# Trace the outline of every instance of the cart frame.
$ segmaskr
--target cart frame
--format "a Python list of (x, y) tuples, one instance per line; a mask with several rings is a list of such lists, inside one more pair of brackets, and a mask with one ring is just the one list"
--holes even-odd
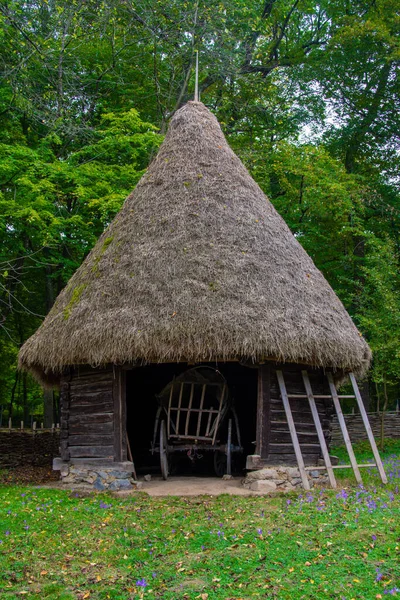
[[(189, 457), (200, 457), (203, 452), (214, 452), (214, 467), (217, 475), (226, 475), (231, 476), (232, 468), (232, 455), (243, 451), (241, 444), (239, 424), (236, 411), (230, 398), (226, 380), (218, 370), (208, 366), (192, 368), (170, 382), (158, 396), (159, 405), (155, 421), (151, 451), (160, 454), (160, 461), (162, 476), (166, 480), (169, 474), (169, 456), (178, 452), (186, 452)], [(221, 441), (222, 426), (227, 422), (227, 433), (225, 443)], [(232, 444), (232, 439), (234, 432), (236, 437), (236, 445)], [(210, 393), (216, 406), (210, 404)], [(226, 473), (221, 472), (226, 469)]]

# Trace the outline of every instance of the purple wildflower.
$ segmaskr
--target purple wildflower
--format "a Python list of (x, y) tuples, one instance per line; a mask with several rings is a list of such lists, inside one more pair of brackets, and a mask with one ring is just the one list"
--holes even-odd
[(146, 579), (144, 578), (143, 578), (136, 581), (136, 585), (137, 587), (141, 587), (145, 588), (147, 585)]

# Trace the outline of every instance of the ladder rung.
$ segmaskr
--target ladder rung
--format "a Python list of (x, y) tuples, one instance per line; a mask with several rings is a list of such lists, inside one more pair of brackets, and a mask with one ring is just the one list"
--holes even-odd
[[(308, 397), (307, 395), (301, 394), (288, 394), (287, 396), (288, 398), (299, 399), (307, 399)], [(315, 399), (332, 399), (332, 395), (313, 395), (314, 400)], [(355, 395), (338, 395), (339, 400), (340, 399), (355, 399)]]
[[(314, 467), (308, 467), (304, 468), (308, 471), (319, 470), (326, 470), (326, 466), (316, 466)], [(345, 469), (352, 468), (352, 465), (332, 465), (333, 470), (334, 469)], [(363, 468), (374, 467), (378, 466), (374, 463), (370, 463), (368, 464), (357, 464), (358, 468)]]

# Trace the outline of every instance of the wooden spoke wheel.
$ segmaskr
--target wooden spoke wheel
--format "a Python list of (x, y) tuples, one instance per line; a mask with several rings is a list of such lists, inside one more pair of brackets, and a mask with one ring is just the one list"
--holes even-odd
[(222, 477), (226, 474), (231, 476), (232, 468), (231, 458), (232, 452), (231, 453), (232, 443), (232, 419), (229, 419), (228, 424), (228, 434), (226, 448), (226, 452), (221, 451), (219, 450), (214, 453), (214, 469), (215, 473), (218, 477)]
[(216, 476), (222, 478), (225, 473), (226, 473), (227, 465), (227, 458), (226, 453), (218, 450), (214, 452), (214, 469)]
[(169, 474), (168, 457), (168, 448), (167, 443), (166, 428), (165, 421), (161, 421), (160, 430), (160, 463), (162, 476), (164, 480), (167, 480)]

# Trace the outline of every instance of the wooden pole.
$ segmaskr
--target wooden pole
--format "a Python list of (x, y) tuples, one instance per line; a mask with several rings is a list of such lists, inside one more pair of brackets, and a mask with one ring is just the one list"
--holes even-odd
[(361, 476), (354, 453), (352, 446), (343, 414), (341, 408), (340, 402), (337, 393), (336, 387), (334, 383), (332, 373), (328, 372), (327, 375), (329, 385), (334, 405), (342, 432), (344, 440), (346, 447), (357, 483), (362, 484), (362, 480)]
[(336, 480), (334, 474), (329, 454), (320, 420), (318, 411), (312, 390), (311, 385), (307, 371), (303, 369), (302, 374), (303, 380), (307, 394), (309, 403), (319, 440), (331, 487), (335, 489), (337, 488)]
[(269, 454), (269, 449), (271, 430), (271, 411), (270, 388), (270, 365), (266, 363), (264, 364), (260, 364), (258, 368), (258, 387), (257, 410), (256, 433), (256, 449), (255, 453), (261, 457), (261, 459), (267, 459)]
[(372, 450), (374, 457), (382, 482), (385, 484), (387, 483), (387, 479), (377, 446), (374, 437), (368, 418), (354, 374), (350, 372), (350, 378), (360, 412), (367, 434)]
[(291, 437), (294, 448), (303, 486), (304, 490), (310, 490), (310, 486), (306, 471), (304, 462), (292, 414), (284, 380), (282, 371), (276, 371), (282, 399), (289, 427)]
[(199, 101), (198, 80), (199, 60), (198, 51), (198, 50), (196, 50), (196, 63), (195, 82), (195, 88), (194, 101), (197, 102)]

